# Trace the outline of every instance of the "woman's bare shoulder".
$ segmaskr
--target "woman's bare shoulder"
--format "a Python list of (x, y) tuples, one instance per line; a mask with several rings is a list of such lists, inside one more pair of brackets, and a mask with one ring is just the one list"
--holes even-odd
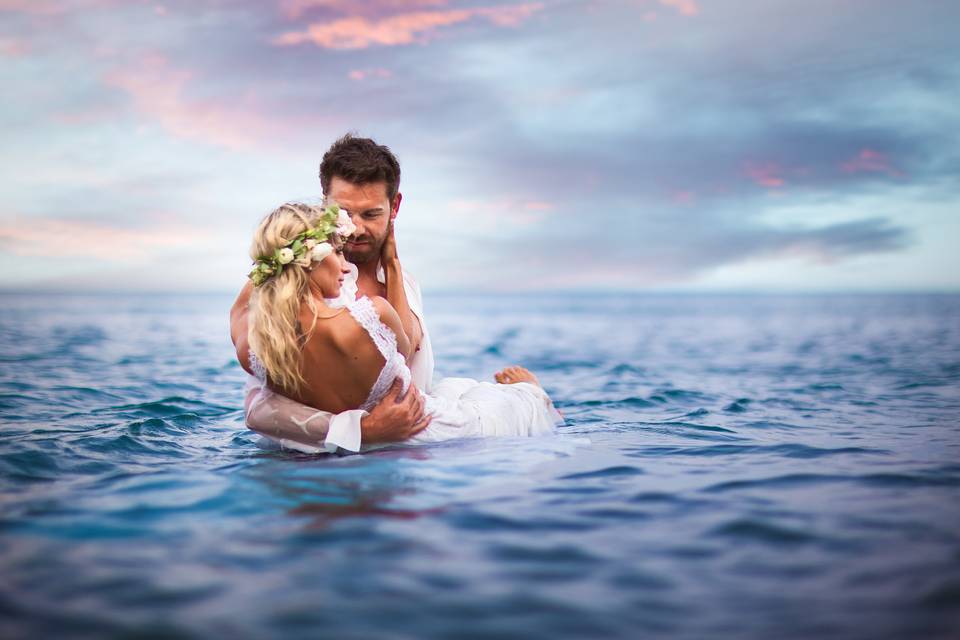
[(392, 306), (387, 299), (381, 296), (371, 296), (370, 299), (374, 307), (381, 316), (389, 310), (396, 312), (395, 311)]
[(378, 296), (372, 296), (371, 301), (379, 316), (381, 321), (386, 325), (395, 331), (400, 324), (400, 319), (395, 309), (386, 298)]

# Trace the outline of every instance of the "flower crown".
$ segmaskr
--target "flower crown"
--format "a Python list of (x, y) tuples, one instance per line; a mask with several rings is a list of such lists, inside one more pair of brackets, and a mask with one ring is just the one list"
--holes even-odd
[(315, 226), (299, 234), (285, 246), (277, 249), (272, 255), (259, 257), (254, 263), (254, 267), (248, 275), (254, 286), (259, 287), (270, 278), (280, 274), (286, 265), (293, 264), (303, 267), (309, 267), (312, 262), (321, 261), (334, 252), (334, 248), (327, 240), (333, 234), (346, 238), (353, 234), (356, 230), (346, 211), (334, 204), (325, 207)]

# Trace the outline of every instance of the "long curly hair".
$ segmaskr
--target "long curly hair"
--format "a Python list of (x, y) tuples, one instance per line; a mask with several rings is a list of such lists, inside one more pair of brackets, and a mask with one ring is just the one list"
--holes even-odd
[[(301, 371), (303, 346), (316, 325), (319, 312), (314, 296), (309, 295), (309, 273), (304, 267), (309, 266), (309, 258), (305, 264), (290, 263), (278, 275), (274, 275), (254, 289), (250, 299), (248, 329), (248, 341), (251, 349), (264, 366), (270, 382), (288, 394), (297, 394), (306, 383)], [(255, 232), (249, 253), (253, 260), (273, 254), (280, 248), (287, 246), (296, 236), (313, 227), (323, 212), (323, 207), (300, 203), (285, 203), (265, 217)], [(303, 331), (299, 321), (301, 305), (305, 300), (313, 315), (313, 322), (307, 331)]]

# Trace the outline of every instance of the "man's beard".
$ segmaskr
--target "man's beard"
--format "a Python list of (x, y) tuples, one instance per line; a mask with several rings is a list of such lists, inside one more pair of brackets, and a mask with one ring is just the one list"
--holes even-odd
[(349, 245), (344, 245), (344, 255), (347, 260), (354, 264), (364, 264), (373, 261), (378, 261), (384, 240), (378, 242), (373, 238), (366, 238), (368, 244), (360, 251), (351, 251)]

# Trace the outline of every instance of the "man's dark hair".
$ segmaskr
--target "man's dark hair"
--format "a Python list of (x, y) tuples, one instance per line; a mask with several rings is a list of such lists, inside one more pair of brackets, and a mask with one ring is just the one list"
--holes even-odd
[(332, 178), (337, 177), (354, 184), (365, 184), (373, 182), (385, 182), (388, 199), (392, 202), (398, 192), (400, 179), (400, 166), (397, 159), (387, 146), (379, 145), (371, 139), (358, 137), (348, 133), (333, 143), (324, 155), (320, 164), (319, 174), (323, 193), (328, 194)]

